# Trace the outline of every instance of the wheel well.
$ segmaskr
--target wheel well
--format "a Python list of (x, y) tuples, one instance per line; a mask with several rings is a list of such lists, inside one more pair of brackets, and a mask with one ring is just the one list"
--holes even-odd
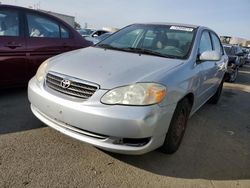
[(182, 100), (185, 98), (187, 98), (191, 106), (191, 108), (192, 108), (194, 101), (194, 94), (193, 93), (189, 93), (183, 97)]

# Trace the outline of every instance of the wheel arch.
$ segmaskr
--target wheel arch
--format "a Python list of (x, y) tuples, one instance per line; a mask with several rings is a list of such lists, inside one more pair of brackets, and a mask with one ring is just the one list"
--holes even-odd
[(181, 98), (178, 102), (178, 103), (183, 100), (186, 99), (189, 101), (191, 109), (193, 107), (194, 101), (194, 94), (191, 92), (188, 93)]

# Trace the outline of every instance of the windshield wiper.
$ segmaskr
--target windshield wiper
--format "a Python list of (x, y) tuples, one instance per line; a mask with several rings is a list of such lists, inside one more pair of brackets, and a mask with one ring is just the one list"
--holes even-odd
[(166, 55), (159, 52), (154, 51), (142, 48), (136, 48), (132, 47), (122, 48), (115, 47), (109, 44), (99, 44), (95, 46), (100, 47), (106, 49), (110, 49), (122, 51), (131, 52), (135, 53), (144, 54), (156, 56), (160, 57), (169, 58), (177, 59), (178, 57), (171, 55)]
[(99, 47), (106, 49), (111, 49), (120, 50), (120, 48), (115, 47), (109, 44), (99, 44), (94, 46)]
[(142, 48), (137, 48), (129, 47), (127, 48), (121, 48), (121, 50), (132, 52), (142, 54), (152, 55), (162, 57), (168, 58), (172, 58), (176, 59), (177, 57), (175, 56), (162, 54), (162, 53), (146, 49)]

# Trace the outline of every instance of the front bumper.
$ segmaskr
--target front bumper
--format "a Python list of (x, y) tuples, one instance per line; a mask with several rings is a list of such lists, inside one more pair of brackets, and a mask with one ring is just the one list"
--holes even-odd
[[(99, 95), (104, 91), (99, 90), (87, 101), (74, 101), (63, 98), (49, 92), (37, 83), (33, 77), (29, 83), (28, 92), (28, 96), (31, 103), (31, 107), (32, 111), (36, 117), (49, 126), (61, 132), (62, 133), (108, 151), (125, 154), (142, 154), (153, 150), (159, 147), (163, 144), (176, 104), (170, 105), (166, 107), (160, 107), (159, 105), (145, 106), (144, 107), (112, 105), (106, 105), (96, 102), (91, 103), (92, 98)], [(137, 144), (130, 144), (122, 142), (122, 139), (139, 139), (147, 138), (149, 142)]]

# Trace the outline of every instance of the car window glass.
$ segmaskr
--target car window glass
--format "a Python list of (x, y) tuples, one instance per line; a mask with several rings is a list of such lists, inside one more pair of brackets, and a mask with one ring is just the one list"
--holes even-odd
[(154, 38), (156, 37), (156, 33), (154, 32), (152, 31), (154, 30), (149, 29), (146, 33), (144, 38), (142, 46), (145, 48), (151, 48), (151, 47), (153, 44)]
[(16, 11), (10, 10), (12, 11), (6, 10), (0, 10), (0, 36), (19, 36), (19, 20), (18, 13)]
[(226, 52), (226, 54), (230, 55), (234, 54), (234, 52), (233, 48), (228, 46), (224, 46), (224, 48)]
[(237, 51), (234, 53), (238, 54), (239, 53), (243, 53), (242, 49), (240, 47), (236, 47), (235, 51)]
[(135, 45), (136, 41), (138, 41), (138, 38), (140, 38), (143, 32), (143, 29), (139, 29), (141, 28), (137, 29), (136, 29), (129, 32), (123, 35), (116, 39), (117, 40), (112, 41), (111, 45), (113, 45), (117, 47), (121, 47), (123, 48), (130, 47)]
[(171, 49), (175, 49), (180, 51), (185, 54), (187, 53), (190, 48), (192, 42), (193, 34), (192, 32), (186, 32), (182, 31), (176, 32), (176, 31), (174, 32), (168, 32), (167, 35), (167, 42), (165, 48)]
[(60, 38), (60, 34), (59, 25), (51, 20), (38, 15), (28, 14), (27, 17), (28, 22), (29, 36), (32, 37), (38, 37), (55, 38)]
[(151, 54), (172, 58), (185, 58), (188, 56), (192, 46), (192, 42), (196, 32), (196, 28), (167, 25), (154, 25), (134, 24), (123, 29), (117, 32), (100, 43), (99, 42), (98, 46), (110, 46), (119, 50), (128, 51), (136, 53), (141, 52), (139, 53)]
[(236, 49), (233, 45), (231, 52), (232, 51), (235, 56), (236, 53)]
[(218, 38), (215, 34), (211, 33), (213, 43), (214, 49), (214, 50), (218, 52), (222, 55), (223, 53), (223, 51), (222, 51), (220, 42)]
[(63, 26), (59, 27), (61, 28), (61, 38), (69, 38), (69, 33), (68, 29), (67, 29)]
[(199, 49), (199, 53), (201, 54), (206, 51), (210, 51), (212, 50), (212, 46), (209, 33), (206, 31), (204, 31), (201, 38)]

